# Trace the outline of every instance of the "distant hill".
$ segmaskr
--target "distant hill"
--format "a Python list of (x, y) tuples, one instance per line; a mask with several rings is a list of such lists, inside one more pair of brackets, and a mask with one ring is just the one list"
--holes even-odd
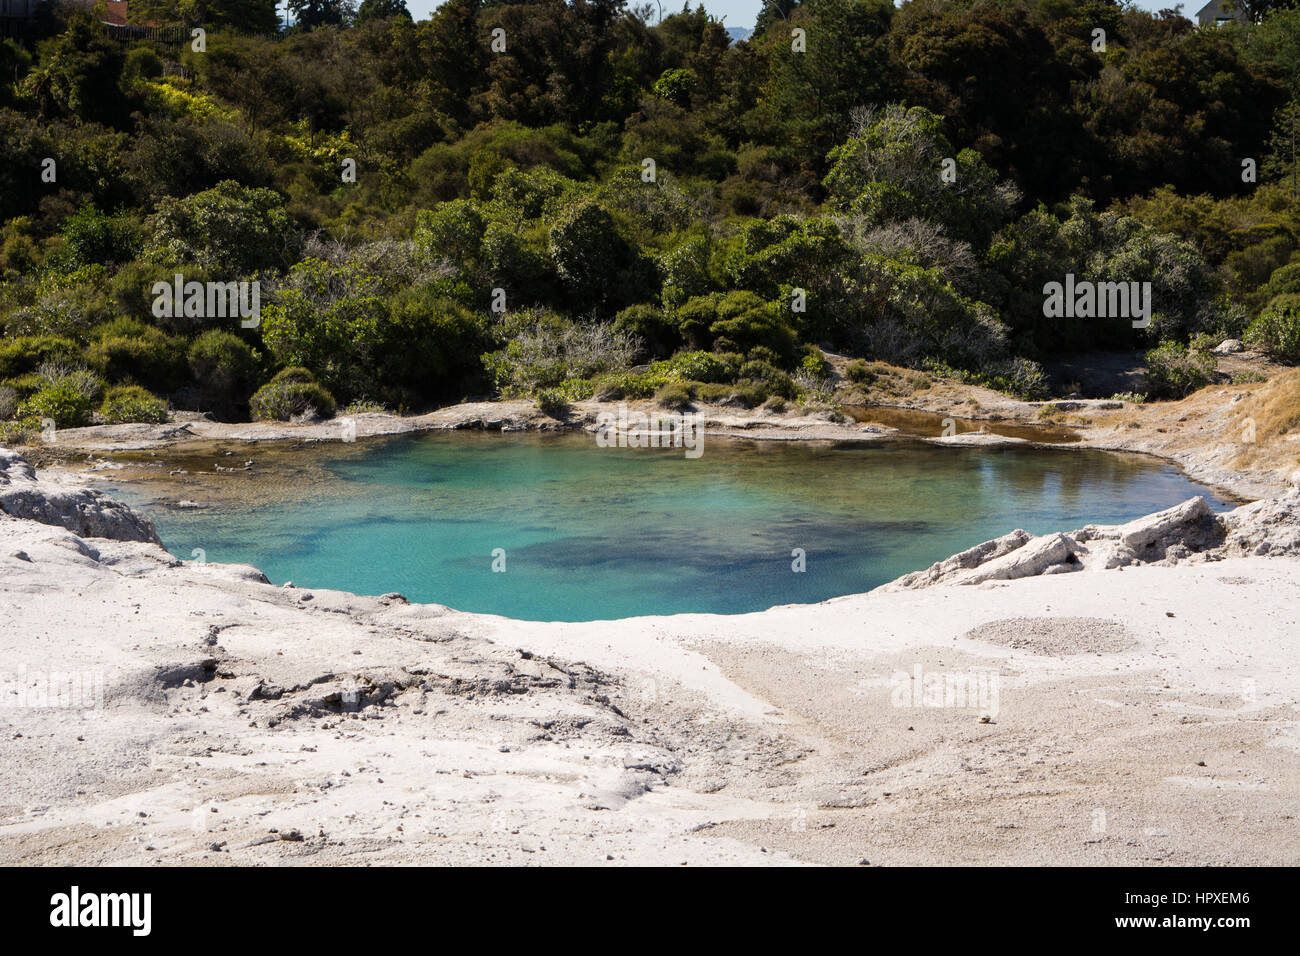
[(727, 33), (731, 36), (733, 44), (739, 42), (748, 38), (753, 32), (752, 28), (746, 27), (732, 27), (730, 26), (725, 28)]

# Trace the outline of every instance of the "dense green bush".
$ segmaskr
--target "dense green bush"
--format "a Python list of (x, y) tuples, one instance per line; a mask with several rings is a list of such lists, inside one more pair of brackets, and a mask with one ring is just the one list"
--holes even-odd
[(1149, 395), (1180, 398), (1210, 383), (1217, 368), (1217, 362), (1212, 354), (1192, 350), (1176, 342), (1165, 341), (1145, 355), (1147, 365), (1146, 382)]
[(607, 401), (622, 398), (630, 399), (649, 398), (664, 382), (644, 373), (621, 372), (602, 375), (595, 380), (595, 392), (597, 396), (607, 396), (601, 400)]
[(1026, 401), (1034, 401), (1046, 398), (1048, 393), (1046, 373), (1040, 364), (1024, 358), (1016, 358), (993, 366), (980, 377), (983, 384)]
[(695, 386), (695, 396), (698, 401), (713, 404), (737, 405), (746, 408), (752, 408), (761, 404), (768, 397), (760, 387), (748, 382), (736, 383), (738, 384), (704, 383)]
[(186, 377), (185, 347), (183, 340), (134, 319), (122, 317), (93, 329), (91, 343), (84, 352), (85, 361), (109, 382), (134, 382), (158, 391), (169, 392), (178, 387)]
[(1248, 327), (1245, 337), (1247, 343), (1271, 355), (1291, 361), (1300, 359), (1300, 293), (1285, 293), (1276, 296), (1261, 315)]
[(13, 389), (21, 401), (33, 395), (45, 385), (45, 379), (37, 372), (31, 372), (4, 380), (4, 385)]
[(621, 310), (615, 317), (613, 327), (616, 332), (623, 332), (633, 336), (644, 345), (645, 351), (657, 358), (668, 357), (681, 343), (681, 333), (660, 308), (649, 304), (637, 304)]
[(770, 349), (783, 365), (794, 357), (797, 335), (791, 324), (789, 314), (776, 304), (765, 300), (751, 291), (737, 290), (725, 294), (715, 293), (690, 299), (678, 311), (679, 325), (690, 338), (698, 338), (700, 328), (705, 328), (715, 350), (747, 351), (759, 345)]
[(759, 360), (747, 362), (741, 366), (739, 377), (742, 382), (749, 382), (761, 391), (764, 397), (775, 395), (791, 400), (796, 397), (797, 391), (794, 381), (789, 375), (768, 362)]
[(257, 382), (260, 364), (257, 356), (247, 344), (232, 333), (220, 330), (211, 330), (199, 336), (189, 347), (187, 358), (189, 368), (200, 389), (199, 399), (203, 408), (219, 418), (231, 417), (244, 407)]
[(167, 403), (137, 385), (113, 386), (107, 390), (99, 410), (100, 416), (106, 424), (114, 424), (134, 422), (161, 423), (168, 421)]
[(0, 380), (14, 378), (34, 371), (44, 363), (72, 363), (78, 357), (79, 349), (76, 342), (69, 338), (47, 335), (34, 336), (22, 336), (6, 341), (0, 341)]
[(815, 346), (810, 345), (805, 347), (804, 353), (800, 363), (800, 368), (815, 378), (824, 379), (829, 378), (832, 372), (831, 364), (822, 351)]
[(328, 419), (335, 415), (336, 403), (330, 392), (317, 382), (311, 372), (302, 367), (288, 367), (280, 372), (269, 382), (252, 395), (250, 402), (250, 411), (255, 419), (286, 421), (299, 417), (312, 416)]
[[(378, 400), (396, 408), (461, 396), (486, 384), (480, 357), (493, 342), (486, 316), (468, 309), (438, 285), (419, 282), (420, 276), (402, 274), (399, 261), (374, 264), (357, 254), (335, 262), (310, 257), (292, 268), (283, 284), (262, 311), (263, 339), (278, 361), (308, 368), (344, 402), (359, 399)], [(512, 351), (497, 356), (492, 368), (501, 387), (529, 388), (589, 374), (608, 359), (600, 357), (600, 336), (550, 313), (521, 310), (501, 337), (511, 340)], [(555, 337), (560, 329), (568, 329), (568, 336)]]
[(652, 363), (649, 372), (652, 377), (661, 378), (663, 383), (693, 381), (704, 382), (726, 382), (734, 379), (734, 372), (721, 356), (705, 351), (678, 352), (668, 359)]
[(61, 231), (62, 243), (56, 254), (61, 266), (69, 271), (88, 265), (130, 261), (139, 248), (139, 235), (137, 226), (123, 217), (107, 215), (86, 202), (77, 212), (65, 219)]
[(1272, 273), (1263, 289), (1271, 298), (1286, 294), (1300, 294), (1300, 262), (1294, 262), (1279, 267)]
[(538, 390), (536, 398), (539, 409), (548, 416), (559, 419), (563, 418), (568, 414), (569, 404), (563, 392), (556, 388), (544, 388)]
[(682, 411), (690, 408), (692, 400), (691, 391), (687, 386), (677, 383), (673, 383), (661, 387), (655, 394), (655, 400), (662, 407), (678, 411)]
[(283, 206), (283, 199), (272, 189), (246, 187), (228, 179), (209, 189), (181, 198), (165, 198), (146, 224), (149, 240), (148, 259), (164, 264), (193, 264), (217, 271), (226, 282), (262, 269), (283, 268), (294, 262), (301, 242), (297, 228)]
[(96, 401), (102, 392), (102, 383), (88, 370), (57, 366), (43, 366), (37, 375), (41, 383), (38, 389), (20, 404), (19, 417), (41, 420), (52, 419), (57, 427), (81, 427), (89, 424)]

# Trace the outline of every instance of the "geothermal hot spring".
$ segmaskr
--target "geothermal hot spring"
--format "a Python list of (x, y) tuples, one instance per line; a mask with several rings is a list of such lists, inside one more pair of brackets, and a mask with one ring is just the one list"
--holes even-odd
[[(1040, 447), (953, 447), (906, 440), (869, 444), (706, 439), (702, 456), (689, 460), (680, 448), (599, 448), (590, 434), (480, 433), (454, 432), (282, 448), (242, 445), (153, 462), (160, 479), (179, 462), (189, 475), (167, 478), (165, 496), (154, 481), (128, 481), (110, 490), (153, 516), (166, 547), (180, 558), (253, 564), (275, 582), (372, 594), (400, 591), (411, 600), (532, 620), (576, 621), (686, 612), (738, 613), (862, 592), (1017, 527), (1036, 533), (1130, 520), (1201, 493), (1220, 511), (1232, 505), (1169, 465), (1141, 456)], [(213, 465), (238, 466), (251, 457), (252, 471), (217, 474)]]

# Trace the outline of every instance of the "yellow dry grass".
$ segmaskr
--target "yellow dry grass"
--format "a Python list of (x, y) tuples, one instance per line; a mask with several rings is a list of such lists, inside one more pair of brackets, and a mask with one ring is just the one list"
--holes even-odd
[(1236, 467), (1269, 468), (1276, 469), (1300, 465), (1300, 369), (1291, 369), (1262, 384), (1241, 387), (1249, 393), (1238, 405), (1231, 430), (1241, 437), (1242, 450), (1235, 463)]

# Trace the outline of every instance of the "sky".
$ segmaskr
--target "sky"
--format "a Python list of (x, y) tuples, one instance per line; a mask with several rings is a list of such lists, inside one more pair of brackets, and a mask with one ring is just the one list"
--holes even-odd
[[(704, 0), (703, 7), (715, 16), (724, 18), (726, 26), (753, 27), (763, 0)], [(408, 8), (414, 18), (418, 20), (427, 18), (434, 9), (441, 4), (441, 0), (406, 0)], [(1176, 6), (1175, 0), (1137, 0), (1136, 7), (1152, 11)], [(1190, 17), (1204, 5), (1203, 0), (1192, 0), (1184, 4), (1184, 16)], [(683, 0), (658, 0), (662, 3), (665, 14), (678, 10)], [(693, 0), (692, 7), (699, 4), (701, 0)], [(630, 0), (635, 4), (645, 0)]]

